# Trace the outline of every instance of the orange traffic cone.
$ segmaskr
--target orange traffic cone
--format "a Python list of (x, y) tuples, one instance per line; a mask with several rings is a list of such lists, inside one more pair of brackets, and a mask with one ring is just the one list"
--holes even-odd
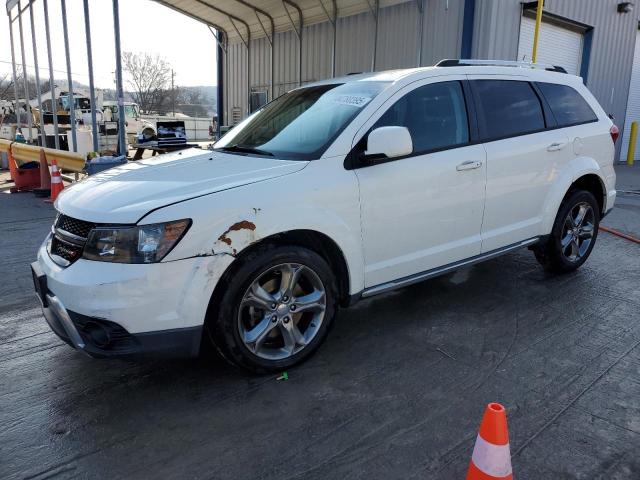
[(471, 461), (467, 475), (467, 480), (513, 480), (511, 463), (506, 411), (502, 405), (497, 403), (488, 403), (480, 427), (474, 448)]
[(44, 201), (48, 203), (53, 203), (56, 199), (64, 187), (60, 173), (58, 169), (56, 160), (52, 157), (52, 169), (50, 183), (51, 181), (51, 195), (49, 199)]

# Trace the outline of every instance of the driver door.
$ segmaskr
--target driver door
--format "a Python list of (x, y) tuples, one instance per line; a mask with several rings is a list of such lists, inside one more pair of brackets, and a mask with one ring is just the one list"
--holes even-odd
[(485, 196), (486, 170), (486, 154), (483, 146), (470, 144), (476, 135), (471, 131), (464, 91), (464, 77), (443, 77), (415, 83), (399, 91), (382, 106), (360, 131), (366, 133), (355, 148), (366, 148), (366, 137), (371, 130), (383, 126), (405, 126), (412, 136), (413, 153), (404, 157), (379, 161), (368, 164), (361, 162), (356, 164), (355, 172), (359, 183), (361, 202), (361, 216), (365, 262), (365, 287), (369, 288), (424, 272), (480, 254), (481, 248), (481, 230)]

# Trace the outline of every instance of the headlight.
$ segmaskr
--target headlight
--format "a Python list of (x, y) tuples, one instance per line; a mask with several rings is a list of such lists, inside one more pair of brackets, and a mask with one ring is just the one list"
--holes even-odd
[(91, 260), (120, 263), (132, 263), (137, 264), (159, 262), (164, 258), (185, 234), (191, 223), (190, 218), (171, 222), (130, 227), (97, 227), (91, 231), (84, 248), (83, 258)]

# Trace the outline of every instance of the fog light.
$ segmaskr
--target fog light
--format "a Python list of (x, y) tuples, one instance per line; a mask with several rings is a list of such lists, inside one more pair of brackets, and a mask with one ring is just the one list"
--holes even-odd
[(100, 348), (104, 348), (108, 347), (111, 342), (110, 335), (106, 328), (99, 324), (94, 322), (88, 322), (84, 329), (89, 336), (92, 343), (96, 346)]

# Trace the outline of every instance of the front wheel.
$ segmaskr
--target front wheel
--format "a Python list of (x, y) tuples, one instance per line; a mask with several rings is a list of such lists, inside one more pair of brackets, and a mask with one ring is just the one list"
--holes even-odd
[(324, 339), (337, 310), (337, 289), (335, 277), (326, 261), (317, 253), (302, 247), (276, 247), (266, 245), (238, 260), (238, 264), (226, 280), (225, 291), (212, 317), (207, 321), (207, 330), (213, 343), (228, 361), (258, 373), (281, 371), (304, 360), (316, 350)]
[(546, 243), (534, 249), (536, 257), (546, 270), (558, 273), (570, 272), (580, 267), (588, 258), (594, 246), (597, 237), (600, 218), (599, 209), (596, 199), (589, 191), (579, 190), (571, 193), (562, 203), (555, 221), (552, 231)]

